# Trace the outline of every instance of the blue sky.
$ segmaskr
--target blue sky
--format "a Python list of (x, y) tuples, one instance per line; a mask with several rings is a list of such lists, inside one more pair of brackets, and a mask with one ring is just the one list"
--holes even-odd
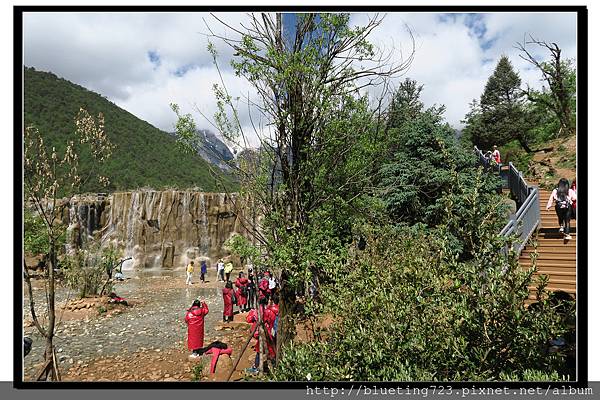
[[(168, 107), (171, 102), (179, 103), (184, 112), (192, 112), (200, 127), (210, 128), (210, 124), (196, 111), (212, 116), (216, 109), (212, 87), (220, 78), (206, 49), (208, 27), (216, 33), (232, 37), (236, 36), (206, 13), (36, 13), (24, 15), (25, 65), (46, 70), (100, 93), (132, 113), (164, 130), (171, 130), (176, 117)], [(370, 39), (378, 48), (390, 53), (395, 61), (405, 58), (411, 47), (409, 28), (415, 40), (416, 51), (413, 63), (402, 79), (408, 76), (424, 84), (423, 99), (427, 105), (445, 104), (447, 122), (458, 129), (472, 99), (479, 97), (487, 80), (500, 56), (507, 55), (525, 83), (540, 87), (540, 75), (520, 58), (514, 46), (517, 41), (522, 41), (525, 34), (532, 34), (540, 39), (558, 42), (566, 57), (576, 57), (576, 15), (566, 13), (495, 13), (491, 14), (429, 13), (388, 13)], [(223, 43), (215, 41), (223, 78), (232, 96), (254, 96), (252, 88), (243, 79), (235, 77), (229, 63), (233, 55)], [(248, 15), (241, 13), (220, 14), (220, 18), (237, 27), (248, 21)], [(364, 14), (352, 14), (350, 20), (353, 25), (362, 25), (371, 16)], [(242, 125), (250, 127), (250, 115), (259, 120), (258, 114), (241, 109)], [(289, 22), (290, 16), (285, 16), (284, 21)]]

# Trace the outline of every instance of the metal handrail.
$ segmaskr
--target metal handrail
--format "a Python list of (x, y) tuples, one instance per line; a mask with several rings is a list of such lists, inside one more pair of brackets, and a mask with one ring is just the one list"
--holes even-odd
[[(507, 237), (516, 233), (518, 236), (517, 242), (513, 243), (513, 248), (517, 254), (520, 254), (530, 237), (534, 232), (540, 223), (539, 192), (537, 187), (528, 185), (520, 171), (511, 163), (509, 163), (508, 174), (506, 182), (506, 186), (510, 191), (517, 203), (518, 209), (514, 216), (510, 219), (501, 231), (500, 234)], [(475, 146), (474, 149), (479, 159), (479, 161), (487, 170), (490, 166), (489, 160), (484, 156), (482, 151)], [(500, 175), (504, 172), (500, 165), (498, 168)]]

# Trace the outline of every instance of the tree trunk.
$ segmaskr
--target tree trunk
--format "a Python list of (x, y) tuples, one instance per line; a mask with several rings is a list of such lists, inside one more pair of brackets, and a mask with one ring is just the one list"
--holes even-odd
[(46, 346), (44, 355), (46, 363), (49, 363), (49, 367), (46, 371), (46, 381), (49, 375), (55, 380), (59, 380), (55, 371), (57, 367), (54, 361), (53, 342), (55, 326), (55, 281), (54, 270), (57, 265), (57, 259), (55, 249), (55, 242), (50, 242), (50, 264), (48, 267), (48, 311), (47, 309), (48, 317), (48, 323), (46, 331)]
[(518, 138), (518, 140), (522, 148), (528, 153), (532, 153), (533, 151), (529, 146), (523, 136), (524, 135), (519, 135)]
[(293, 311), (296, 299), (294, 291), (287, 283), (287, 272), (284, 270), (281, 275), (281, 283), (279, 317), (277, 337), (276, 348), (276, 362), (279, 362), (282, 354), (282, 348), (293, 339), (295, 331), (295, 327), (293, 323)]

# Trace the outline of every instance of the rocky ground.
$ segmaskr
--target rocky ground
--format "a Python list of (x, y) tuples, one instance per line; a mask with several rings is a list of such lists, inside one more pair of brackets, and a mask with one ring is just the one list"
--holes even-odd
[[(139, 273), (125, 271), (126, 281), (115, 283), (115, 292), (129, 301), (129, 306), (107, 304), (107, 297), (79, 300), (65, 288), (60, 287), (57, 292), (57, 315), (60, 321), (57, 326), (55, 343), (63, 381), (164, 381), (225, 380), (247, 340), (250, 327), (245, 321), (245, 314), (237, 314), (233, 323), (227, 324), (222, 323), (223, 304), (221, 290), (224, 284), (216, 280), (214, 272), (209, 274), (208, 283), (198, 282), (198, 277), (194, 276), (194, 285), (185, 285), (185, 273), (181, 271), (147, 271)], [(209, 374), (206, 365), (210, 363), (211, 354), (196, 360), (190, 360), (186, 344), (187, 331), (184, 321), (184, 312), (198, 296), (205, 299), (210, 311), (205, 320), (205, 345), (215, 340), (227, 343), (233, 350), (232, 357), (221, 356), (214, 375)], [(34, 379), (35, 372), (41, 367), (44, 347), (42, 339), (29, 319), (29, 303), (26, 297), (24, 304), (24, 335), (32, 337), (34, 341), (31, 353), (24, 360), (24, 380)], [(244, 369), (251, 366), (254, 356), (252, 339), (231, 380), (245, 379)], [(45, 293), (43, 287), (38, 283), (34, 288), (34, 298), (39, 312)]]
[(546, 146), (549, 150), (537, 152), (530, 163), (529, 169), (525, 172), (529, 180), (536, 182), (542, 187), (548, 189), (553, 189), (560, 178), (566, 178), (571, 182), (576, 176), (576, 136), (563, 139), (557, 139), (549, 142)]

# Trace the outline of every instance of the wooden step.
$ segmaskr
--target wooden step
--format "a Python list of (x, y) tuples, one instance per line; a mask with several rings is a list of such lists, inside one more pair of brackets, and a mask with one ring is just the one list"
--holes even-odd
[(571, 238), (572, 239), (568, 240), (564, 239), (564, 235), (565, 234), (558, 232), (558, 230), (553, 229), (551, 230), (543, 230), (538, 233), (538, 241), (539, 239), (546, 240), (556, 240), (565, 241), (563, 242), (567, 243), (570, 241), (575, 241), (576, 239), (577, 233), (575, 232), (570, 232)]
[[(560, 267), (576, 269), (576, 262), (573, 260), (539, 260), (539, 259), (535, 262), (539, 270), (543, 266), (553, 266)], [(532, 264), (531, 260), (521, 259), (519, 261), (519, 265), (530, 267)]]
[[(542, 253), (538, 253), (537, 259), (538, 261), (542, 260), (546, 261), (547, 260), (573, 261), (574, 264), (577, 260), (575, 254), (567, 253), (560, 253), (544, 252)], [(525, 254), (521, 254), (521, 257), (519, 257), (519, 261), (523, 260), (525, 262), (531, 260), (530, 253)]]
[(566, 279), (576, 281), (576, 269), (569, 270), (561, 269), (555, 269), (548, 267), (543, 267), (542, 269), (537, 271), (536, 274), (543, 275), (547, 275), (552, 277), (556, 277), (556, 279)]
[(554, 254), (572, 254), (574, 257), (576, 254), (576, 247), (574, 246), (561, 245), (553, 246), (539, 246), (539, 244), (537, 248), (531, 247), (529, 246), (524, 249), (521, 255), (528, 255), (533, 253), (537, 250), (537, 254), (543, 254), (547, 253)]
[[(566, 241), (562, 238), (552, 238), (538, 237), (537, 242), (538, 247), (549, 247), (572, 248), (576, 248), (576, 234), (572, 234), (573, 239)], [(526, 247), (529, 249), (533, 248), (531, 244)]]
[(533, 279), (536, 280), (538, 276), (544, 276), (548, 277), (550, 283), (549, 284), (553, 285), (557, 283), (562, 283), (576, 285), (576, 276), (563, 274), (564, 275), (554, 274), (549, 274), (542, 273), (538, 274), (534, 274)]
[[(576, 291), (576, 284), (575, 282), (567, 281), (557, 281), (559, 280), (555, 281), (549, 282), (546, 288), (550, 291), (564, 291), (568, 293), (575, 293)], [(535, 293), (536, 286), (530, 286), (529, 289), (534, 291)]]
[[(536, 267), (538, 272), (563, 272), (568, 273), (572, 275), (576, 274), (577, 269), (575, 266), (571, 267), (560, 266), (554, 265), (537, 265), (537, 263), (536, 262)], [(522, 270), (527, 270), (531, 268), (530, 264), (527, 265), (522, 265), (520, 266), (524, 269)]]

